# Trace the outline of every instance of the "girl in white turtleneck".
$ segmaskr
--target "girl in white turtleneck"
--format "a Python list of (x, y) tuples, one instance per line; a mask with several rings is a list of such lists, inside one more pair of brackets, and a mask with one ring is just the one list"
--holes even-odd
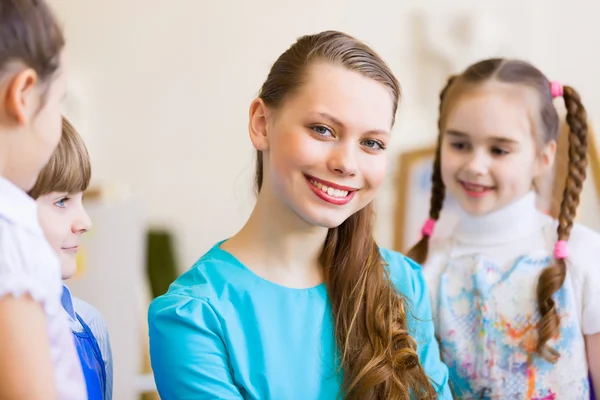
[[(423, 229), (423, 237), (408, 254), (423, 265), (432, 300), (436, 330), (444, 361), (449, 366), (452, 389), (457, 398), (478, 399), (587, 400), (600, 390), (600, 234), (573, 223), (586, 168), (587, 146), (587, 117), (578, 94), (573, 89), (549, 80), (531, 64), (516, 60), (491, 59), (479, 62), (449, 80), (441, 95), (438, 147), (434, 167), (430, 217)], [(537, 210), (535, 193), (532, 189), (534, 180), (554, 163), (559, 121), (553, 102), (554, 97), (563, 97), (570, 129), (568, 174), (558, 222)], [(458, 222), (448, 233), (434, 233), (434, 226), (440, 214), (447, 191), (460, 208)]]

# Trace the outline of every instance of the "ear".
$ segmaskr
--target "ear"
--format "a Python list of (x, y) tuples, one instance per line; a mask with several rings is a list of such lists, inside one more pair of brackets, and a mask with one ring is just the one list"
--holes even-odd
[(265, 151), (269, 149), (268, 132), (268, 122), (269, 110), (262, 99), (258, 98), (252, 102), (249, 111), (249, 132), (252, 143), (255, 148), (260, 151)]
[(557, 147), (557, 143), (554, 139), (544, 145), (538, 157), (538, 166), (539, 170), (537, 171), (537, 175), (543, 174), (549, 170), (553, 166), (555, 159)]
[(36, 83), (38, 82), (38, 75), (33, 69), (28, 68), (19, 72), (10, 82), (5, 100), (7, 113), (19, 124), (26, 124), (37, 107), (37, 102), (35, 94)]

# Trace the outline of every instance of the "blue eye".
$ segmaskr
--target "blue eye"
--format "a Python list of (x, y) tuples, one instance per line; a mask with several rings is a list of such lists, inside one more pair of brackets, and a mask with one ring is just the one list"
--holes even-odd
[(363, 145), (370, 149), (377, 150), (385, 150), (385, 147), (383, 143), (377, 140), (372, 139), (368, 139), (364, 141), (363, 140)]
[(54, 203), (57, 207), (61, 208), (65, 208), (67, 203), (69, 199), (68, 197), (65, 197), (60, 199)]
[(311, 129), (319, 135), (322, 136), (333, 136), (333, 134), (331, 130), (327, 127), (322, 125), (315, 125), (317, 126), (312, 126)]

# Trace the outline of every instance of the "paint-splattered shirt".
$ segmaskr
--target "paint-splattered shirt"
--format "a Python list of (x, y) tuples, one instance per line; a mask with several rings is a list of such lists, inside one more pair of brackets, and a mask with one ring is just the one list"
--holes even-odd
[(450, 383), (457, 398), (480, 399), (527, 399), (536, 400), (569, 399), (578, 400), (589, 399), (588, 372), (584, 336), (600, 332), (600, 235), (577, 224), (573, 229), (568, 244), (569, 255), (566, 281), (554, 297), (561, 320), (560, 335), (547, 343), (561, 354), (555, 365), (535, 354), (539, 317), (536, 292), (540, 272), (552, 262), (552, 252), (556, 237), (556, 222), (535, 209), (535, 194), (531, 193), (504, 208), (489, 215), (474, 217), (462, 213), (450, 236), (432, 238), (429, 258), (423, 269), (431, 295), (437, 336), (440, 343), (443, 359), (450, 369)]

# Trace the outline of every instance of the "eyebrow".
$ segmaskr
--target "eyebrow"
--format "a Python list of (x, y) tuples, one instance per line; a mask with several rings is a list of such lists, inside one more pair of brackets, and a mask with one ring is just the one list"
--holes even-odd
[[(458, 138), (466, 139), (470, 139), (470, 136), (466, 133), (454, 130), (447, 130), (446, 133), (447, 135), (452, 136)], [(516, 140), (505, 137), (497, 136), (491, 138), (492, 140), (503, 143), (509, 144), (513, 144), (517, 145), (520, 143)]]
[[(340, 120), (329, 114), (327, 113), (322, 112), (318, 113), (318, 115), (323, 118), (334, 124), (344, 128), (345, 126)], [(366, 132), (366, 133), (373, 134), (389, 135), (390, 132), (386, 130), (377, 129), (373, 129)]]

